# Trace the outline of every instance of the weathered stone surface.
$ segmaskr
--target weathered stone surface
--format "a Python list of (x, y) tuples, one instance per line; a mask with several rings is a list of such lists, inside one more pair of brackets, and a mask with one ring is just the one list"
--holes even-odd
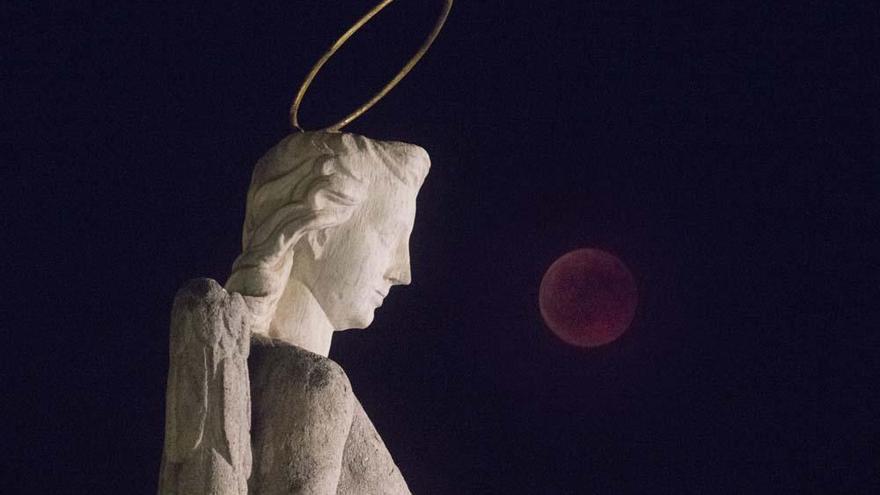
[(251, 338), (246, 307), (242, 295), (227, 293), (216, 281), (209, 279), (195, 279), (186, 284), (177, 294), (172, 310), (170, 348), (170, 360), (166, 399), (166, 435), (158, 490), (161, 495), (205, 494), (210, 495), (246, 495), (251, 468), (250, 429), (250, 389), (247, 366)]
[(254, 415), (253, 444), (256, 467), (251, 480), (251, 492), (263, 495), (276, 495), (296, 493), (380, 494), (406, 494), (410, 493), (397, 467), (353, 393), (348, 379), (341, 367), (330, 359), (281, 342), (255, 345), (250, 363), (253, 389), (253, 409)]
[(354, 415), (350, 431), (343, 453), (343, 467), (337, 493), (347, 495), (370, 494), (394, 495), (410, 493), (407, 484), (378, 433), (360, 403), (356, 399)]

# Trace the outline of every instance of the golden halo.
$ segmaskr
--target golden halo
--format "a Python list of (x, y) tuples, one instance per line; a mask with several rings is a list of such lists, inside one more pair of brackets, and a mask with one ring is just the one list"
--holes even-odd
[[(340, 121), (321, 130), (331, 132), (338, 131), (364, 113), (383, 97), (406, 76), (409, 71), (415, 66), (431, 45), (441, 30), (452, 6), (453, 0), (444, 0), (443, 9), (433, 29), (416, 53), (390, 81), (368, 101)], [(294, 128), (303, 131), (298, 121), (298, 110), (304, 96), (312, 81), (322, 67), (352, 35), (393, 0), (383, 0), (361, 18), (338, 39), (332, 45), (311, 69), (301, 86), (294, 100), (290, 110), (291, 123)]]

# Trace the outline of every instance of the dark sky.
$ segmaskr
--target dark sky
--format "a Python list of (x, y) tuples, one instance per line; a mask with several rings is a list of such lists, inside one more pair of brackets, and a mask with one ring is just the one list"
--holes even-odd
[[(435, 46), (405, 81), (347, 131), (422, 145), (433, 158), (411, 243), (414, 284), (393, 290), (370, 329), (337, 335), (331, 355), (342, 367), (416, 494), (864, 493), (878, 482), (880, 467), (877, 306), (878, 121), (877, 6), (799, 2), (729, 6), (643, 6), (620, 2), (486, 2), (458, 0)], [(174, 292), (188, 279), (205, 275), (224, 281), (238, 250), (246, 189), (254, 162), (289, 131), (286, 112), (303, 76), (328, 45), (374, 2), (312, 0), (262, 5), (117, 2), (113, 7), (76, 2), (45, 9), (30, 2), (3, 5), (2, 79), (3, 225), (10, 254), (4, 257), (4, 424), (2, 493), (154, 493), (162, 447), (169, 313)], [(614, 252), (632, 268), (642, 297), (632, 329), (612, 345), (589, 351), (565, 346), (544, 327), (536, 293), (542, 274), (559, 255), (589, 245)], [(330, 62), (306, 98), (301, 117), (306, 126), (328, 125), (365, 100), (401, 66), (431, 27), (439, 2), (396, 1)]]

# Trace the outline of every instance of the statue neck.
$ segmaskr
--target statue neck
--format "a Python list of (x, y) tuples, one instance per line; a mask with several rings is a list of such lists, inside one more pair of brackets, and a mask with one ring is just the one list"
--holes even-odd
[(272, 321), (269, 328), (269, 337), (283, 341), (327, 358), (330, 348), (334, 329), (320, 305), (308, 288), (299, 281), (292, 279), (287, 284), (284, 292), (279, 301)]

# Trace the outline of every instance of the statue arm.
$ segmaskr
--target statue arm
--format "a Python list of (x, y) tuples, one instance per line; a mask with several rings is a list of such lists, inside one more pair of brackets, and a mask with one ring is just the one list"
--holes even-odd
[(279, 374), (273, 373), (275, 380), (264, 393), (271, 392), (271, 401), (257, 404), (254, 412), (259, 421), (255, 426), (255, 460), (257, 464), (252, 485), (260, 495), (336, 495), (341, 472), (344, 449), (349, 435), (355, 408), (355, 400), (347, 377), (341, 367), (329, 359), (319, 357), (304, 368), (291, 369)]

